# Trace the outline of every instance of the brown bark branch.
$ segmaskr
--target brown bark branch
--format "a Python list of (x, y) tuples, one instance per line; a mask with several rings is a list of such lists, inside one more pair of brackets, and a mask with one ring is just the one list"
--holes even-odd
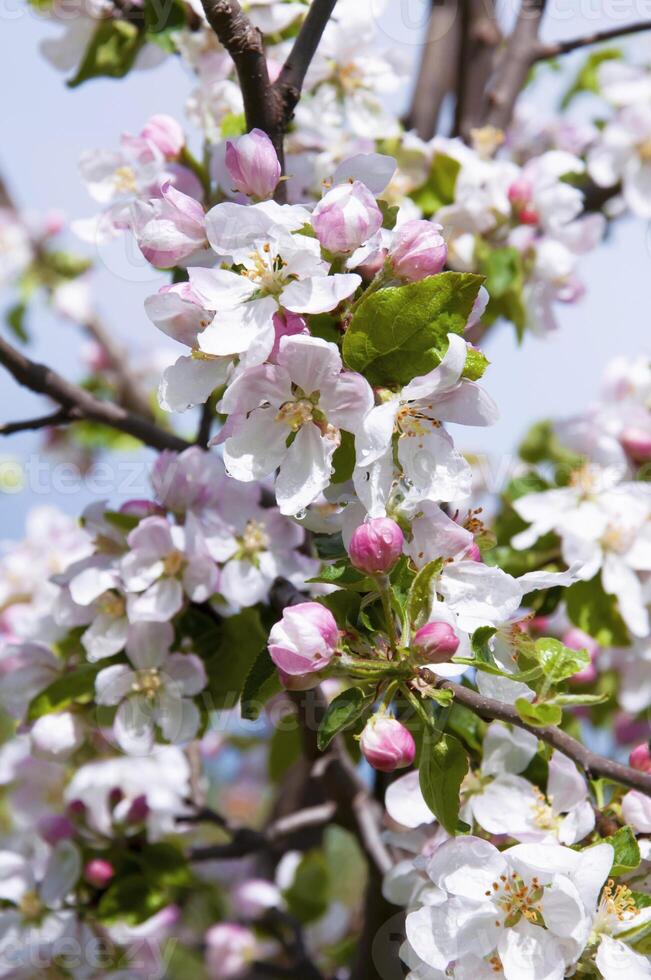
[(556, 726), (534, 727), (522, 721), (515, 708), (511, 705), (482, 695), (475, 691), (460, 684), (449, 681), (443, 681), (437, 686), (451, 691), (457, 701), (482, 718), (504, 721), (529, 732), (575, 761), (590, 776), (601, 776), (651, 796), (651, 774), (641, 772), (592, 752), (571, 736)]
[(514, 29), (503, 48), (498, 61), (494, 77), (487, 90), (482, 123), (503, 130), (507, 128), (511, 120), (516, 101), (526, 82), (528, 73), (535, 59), (538, 48), (538, 36), (545, 7), (545, 0), (523, 0)]
[(602, 30), (582, 37), (554, 43), (539, 45), (534, 60), (542, 60), (561, 56), (582, 48), (614, 39), (642, 32), (651, 30), (651, 19), (628, 25)]
[(60, 409), (50, 414), (33, 418), (10, 423), (0, 424), (0, 436), (7, 436), (26, 431), (33, 431), (45, 428), (68, 424), (81, 417), (79, 415), (75, 416), (74, 410), (68, 409)]
[(225, 49), (229, 52), (234, 62), (243, 98), (247, 129), (259, 128), (264, 131), (273, 142), (281, 162), (283, 162), (283, 145), (282, 108), (278, 94), (270, 83), (262, 34), (250, 21), (236, 0), (202, 0), (207, 20)]
[(466, 0), (465, 6), (464, 29), (459, 61), (459, 74), (457, 86), (457, 103), (455, 117), (455, 130), (464, 140), (469, 141), (472, 129), (480, 125), (485, 88), (493, 70), (496, 51), (502, 39), (502, 34), (497, 21), (494, 0)]
[(291, 50), (273, 87), (280, 97), (283, 107), (283, 124), (285, 128), (292, 117), (294, 109), (299, 100), (307, 71), (317, 49), (324, 30), (331, 16), (337, 0), (313, 0)]
[(188, 823), (211, 822), (222, 828), (231, 837), (230, 841), (222, 844), (194, 847), (190, 853), (190, 859), (194, 861), (211, 860), (245, 856), (262, 850), (271, 849), (281, 840), (301, 830), (325, 825), (334, 818), (336, 811), (336, 804), (330, 801), (320, 805), (305, 808), (271, 823), (263, 830), (259, 831), (244, 827), (233, 827), (219, 814), (212, 810), (200, 809), (194, 814), (181, 817), (179, 822)]
[(191, 445), (187, 441), (114, 403), (98, 399), (82, 388), (68, 381), (51, 368), (33, 361), (0, 337), (0, 362), (19, 384), (37, 393), (45, 395), (60, 405), (62, 409), (74, 414), (79, 419), (85, 419), (100, 423), (133, 436), (147, 445), (158, 450), (169, 449), (181, 451)]
[(456, 0), (443, 0), (432, 5), (422, 52), (420, 64), (409, 110), (403, 121), (407, 129), (414, 129), (422, 139), (428, 140), (435, 134), (443, 101), (446, 96), (454, 90), (457, 80), (458, 55), (461, 39), (461, 26)]

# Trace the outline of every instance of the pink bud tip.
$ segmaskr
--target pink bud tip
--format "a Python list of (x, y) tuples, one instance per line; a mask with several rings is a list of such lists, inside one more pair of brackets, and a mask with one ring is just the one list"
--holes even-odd
[(53, 846), (61, 841), (70, 839), (75, 836), (76, 830), (74, 825), (69, 818), (62, 815), (52, 815), (44, 815), (38, 822), (37, 827), (38, 832), (41, 838), (49, 844)]
[(431, 622), (417, 630), (413, 638), (413, 646), (420, 657), (429, 663), (444, 663), (450, 660), (459, 647), (459, 639), (451, 625), (444, 622)]
[(400, 722), (390, 716), (378, 714), (371, 718), (367, 723), (362, 733), (360, 741), (360, 748), (365, 758), (372, 767), (383, 772), (389, 772), (411, 765), (415, 757), (416, 748), (413, 736)]
[(464, 557), (468, 560), (476, 561), (481, 563), (482, 559), (480, 548), (474, 541), (467, 549)]
[(333, 615), (324, 605), (316, 602), (306, 602), (284, 608), (282, 619), (273, 626), (270, 632), (268, 647), (270, 655), (279, 670), (286, 675), (297, 676), (314, 673), (326, 667), (334, 656), (339, 638), (339, 631)]
[(621, 445), (634, 462), (639, 463), (644, 463), (651, 460), (651, 433), (643, 429), (631, 427), (623, 431), (620, 438)]
[(124, 797), (124, 794), (121, 788), (116, 786), (111, 789), (109, 793), (108, 800), (110, 806), (115, 807), (121, 802)]
[(356, 528), (349, 542), (348, 550), (352, 564), (358, 569), (368, 574), (383, 574), (389, 571), (401, 555), (404, 542), (404, 536), (398, 524), (390, 518), (376, 518), (368, 521)]
[(135, 797), (130, 806), (126, 816), (127, 823), (134, 824), (139, 824), (145, 821), (150, 811), (145, 794)]
[(312, 224), (320, 244), (331, 253), (340, 254), (348, 254), (370, 239), (380, 228), (383, 220), (381, 212), (372, 193), (362, 182), (356, 180), (351, 183), (338, 184), (327, 192), (317, 204), (312, 213)]
[(258, 128), (236, 139), (226, 142), (225, 165), (233, 181), (235, 189), (251, 197), (266, 199), (272, 196), (281, 176), (281, 167), (274, 147), (268, 136)]
[(642, 743), (634, 748), (630, 754), (629, 761), (632, 768), (645, 773), (651, 773), (651, 754), (648, 743)]
[(83, 800), (75, 799), (68, 803), (66, 810), (68, 816), (72, 819), (82, 820), (86, 817), (87, 808)]
[(145, 125), (141, 133), (142, 137), (154, 144), (167, 159), (172, 159), (176, 158), (185, 145), (185, 138), (182, 127), (174, 118), (164, 114), (158, 114), (151, 117)]
[(86, 881), (90, 884), (97, 888), (105, 888), (115, 875), (115, 871), (110, 862), (102, 859), (92, 859), (85, 865), (83, 874)]
[(156, 515), (162, 516), (166, 513), (164, 508), (153, 501), (145, 499), (133, 499), (127, 501), (120, 506), (120, 513), (141, 518)]
[(443, 269), (447, 258), (447, 245), (440, 234), (441, 226), (421, 219), (416, 219), (406, 222), (395, 231), (393, 242), (389, 251), (389, 256), (395, 275), (399, 278), (410, 282), (414, 282), (438, 273)]

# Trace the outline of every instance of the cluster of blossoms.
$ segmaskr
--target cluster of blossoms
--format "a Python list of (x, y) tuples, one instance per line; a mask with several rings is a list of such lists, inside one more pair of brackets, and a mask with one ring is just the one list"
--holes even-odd
[[(231, 58), (217, 40), (199, 3), (177, 3), (171, 29), (157, 30), (149, 2), (123, 9), (101, 0), (46, 50), (65, 69), (80, 65), (71, 82), (153, 64), (173, 50), (193, 68), (199, 83), (186, 108), (205, 139), (201, 161), (192, 155), (179, 122), (159, 113), (113, 151), (87, 152), (80, 170), (101, 214), (74, 226), (91, 243), (129, 231), (150, 265), (173, 275), (144, 305), (149, 320), (185, 350), (161, 375), (158, 403), (167, 414), (203, 406), (199, 446), (160, 454), (151, 468), (152, 498), (89, 505), (79, 526), (49, 509), (33, 513), (25, 541), (0, 559), (0, 779), (13, 819), (0, 829), (0, 976), (65, 975), (108, 978), (203, 975), (212, 980), (255, 976), (260, 959), (281, 975), (351, 978), (367, 856), (379, 864), (385, 900), (407, 910), (402, 958), (412, 980), (649, 978), (651, 823), (651, 749), (642, 715), (651, 707), (651, 483), (651, 367), (646, 357), (611, 365), (601, 402), (579, 417), (537, 426), (522, 446), (523, 464), (489, 530), (475, 505), (472, 466), (454, 444), (454, 426), (485, 427), (497, 420), (498, 408), (479, 382), (489, 363), (474, 342), (498, 317), (543, 333), (554, 325), (554, 304), (579, 299), (578, 258), (601, 241), (606, 218), (583, 211), (588, 180), (619, 193), (637, 214), (646, 207), (648, 75), (612, 61), (602, 65), (598, 83), (616, 112), (604, 127), (542, 126), (520, 117), (510, 133), (476, 130), (471, 141), (406, 134), (384, 98), (404, 75), (394, 56), (374, 46), (377, 3), (341, 0), (326, 27), (286, 141), (286, 177), (270, 137), (257, 128), (243, 134), (243, 102)], [(309, 8), (303, 3), (252, 0), (246, 14), (267, 40), (268, 67), (273, 81)], [(8, 209), (0, 213), (0, 240), (10, 282), (47, 263), (45, 242)], [(291, 824), (296, 803), (340, 773), (346, 788), (326, 804), (333, 826)], [(570, 733), (596, 743), (600, 725), (631, 751), (629, 769), (592, 756)], [(277, 723), (299, 715), (303, 731)], [(310, 764), (294, 766), (304, 744)]]

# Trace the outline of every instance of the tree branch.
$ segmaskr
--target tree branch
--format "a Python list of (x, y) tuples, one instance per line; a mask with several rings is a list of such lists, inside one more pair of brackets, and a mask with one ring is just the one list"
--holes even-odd
[(273, 87), (280, 97), (283, 108), (283, 126), (285, 127), (292, 117), (295, 107), (299, 100), (307, 71), (317, 49), (324, 30), (331, 16), (337, 0), (313, 0), (291, 50)]
[(194, 847), (190, 853), (190, 859), (194, 861), (212, 860), (245, 856), (262, 850), (271, 849), (282, 839), (304, 829), (324, 825), (333, 820), (336, 814), (336, 804), (331, 801), (320, 805), (306, 808), (272, 822), (264, 830), (259, 831), (244, 827), (232, 827), (220, 814), (208, 809), (200, 809), (196, 813), (179, 818), (179, 823), (211, 822), (222, 828), (231, 837), (231, 841), (222, 844)]
[(494, 0), (466, 0), (464, 7), (465, 14), (463, 36), (460, 50), (457, 86), (457, 103), (455, 117), (455, 132), (462, 136), (467, 142), (470, 138), (472, 129), (479, 126), (486, 84), (492, 73), (496, 51), (502, 39), (502, 35), (497, 19)]
[(30, 419), (10, 423), (0, 424), (0, 436), (6, 436), (25, 431), (30, 431), (67, 424), (79, 419), (81, 416), (75, 413), (75, 409), (60, 409), (50, 414)]
[(539, 45), (534, 60), (542, 60), (561, 56), (582, 48), (617, 38), (651, 30), (651, 19), (629, 25), (617, 27), (595, 32), (589, 35), (556, 43)]
[(259, 128), (267, 133), (274, 144), (280, 160), (283, 164), (283, 141), (282, 110), (278, 94), (270, 83), (262, 34), (249, 20), (236, 0), (201, 0), (208, 21), (220, 41), (232, 57), (236, 69), (244, 103), (247, 129)]
[(503, 130), (507, 128), (511, 120), (516, 100), (525, 84), (530, 67), (535, 60), (538, 47), (538, 36), (545, 7), (546, 0), (522, 0), (516, 24), (501, 53), (493, 80), (488, 88), (483, 116), (483, 124)]
[(537, 727), (531, 726), (522, 721), (515, 708), (511, 705), (482, 695), (475, 691), (460, 684), (445, 680), (439, 683), (437, 687), (452, 691), (456, 700), (482, 718), (504, 721), (529, 732), (569, 757), (582, 767), (588, 776), (601, 776), (651, 796), (651, 774), (643, 773), (594, 753), (568, 734), (555, 726)]
[(181, 451), (190, 445), (187, 441), (114, 403), (98, 399), (82, 388), (66, 380), (51, 368), (33, 361), (0, 337), (0, 362), (16, 380), (20, 384), (33, 391), (47, 396), (59, 404), (63, 410), (73, 414), (78, 419), (86, 419), (100, 423), (133, 436), (149, 446), (158, 450), (167, 449)]
[(436, 131), (442, 103), (446, 95), (452, 92), (457, 81), (458, 53), (461, 41), (461, 27), (456, 0), (437, 0), (432, 6), (423, 47), (418, 75), (414, 89), (409, 110), (404, 120), (405, 127), (416, 131), (422, 139), (429, 140)]
[(105, 353), (111, 369), (115, 374), (121, 402), (126, 409), (133, 411), (147, 420), (153, 418), (151, 407), (147, 393), (129, 366), (129, 359), (128, 354), (122, 346), (104, 326), (94, 317), (93, 319), (84, 324), (84, 329), (99, 345)]

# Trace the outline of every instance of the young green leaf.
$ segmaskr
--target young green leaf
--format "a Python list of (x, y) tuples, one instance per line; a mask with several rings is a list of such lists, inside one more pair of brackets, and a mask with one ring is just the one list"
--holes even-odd
[(579, 672), (590, 664), (590, 656), (585, 649), (575, 650), (567, 647), (558, 639), (544, 637), (536, 640), (534, 648), (535, 654), (545, 675), (553, 684), (557, 684)]
[(319, 726), (317, 737), (318, 750), (324, 751), (330, 742), (340, 731), (353, 725), (364, 713), (370, 707), (371, 699), (364, 694), (360, 688), (352, 687), (340, 693), (328, 706)]
[(540, 703), (532, 703), (523, 698), (518, 698), (515, 702), (515, 707), (521, 719), (528, 724), (537, 727), (545, 727), (549, 725), (559, 725), (562, 719), (562, 708), (551, 703), (542, 702)]
[(453, 835), (457, 832), (460, 803), (459, 796), (461, 783), (468, 770), (468, 759), (462, 744), (452, 735), (444, 734), (431, 748), (424, 742), (421, 756), (419, 776), (421, 791), (427, 805), (447, 832)]

